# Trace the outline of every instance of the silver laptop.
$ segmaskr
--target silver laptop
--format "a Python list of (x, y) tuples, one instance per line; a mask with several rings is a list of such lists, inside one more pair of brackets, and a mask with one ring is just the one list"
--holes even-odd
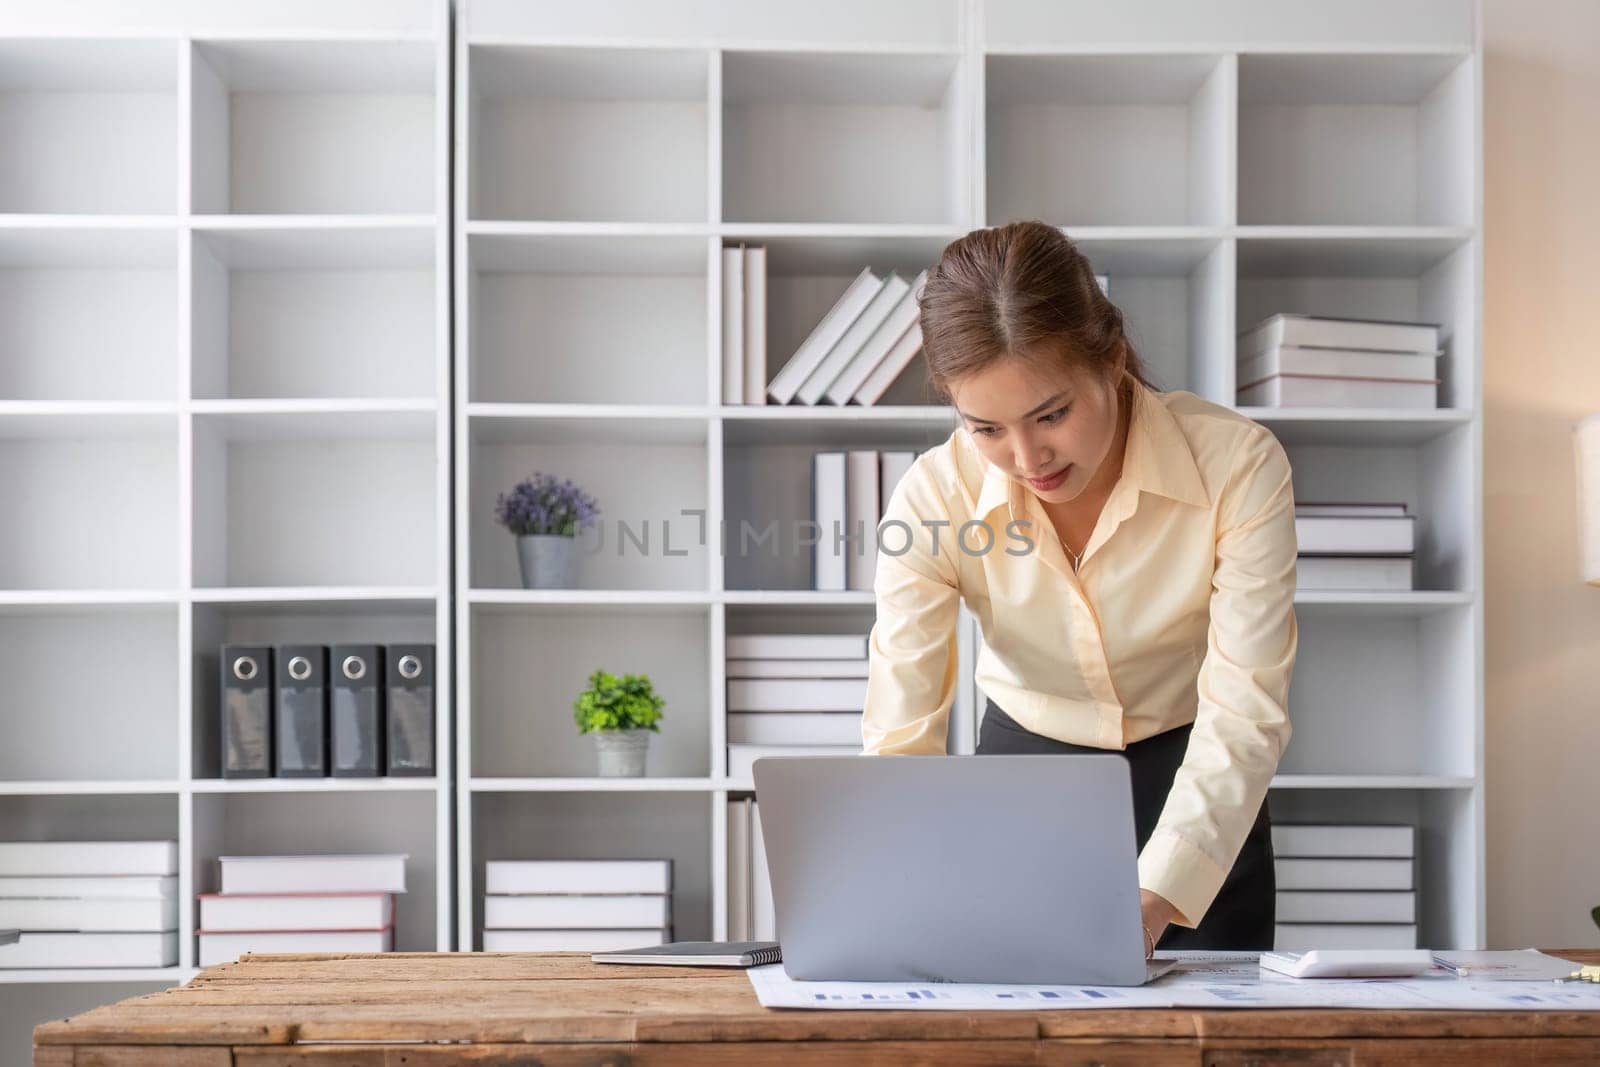
[(1146, 961), (1140, 911), (1131, 787), (1126, 759), (1087, 755), (765, 757), (754, 761), (753, 772), (784, 967), (797, 980), (1140, 985), (1176, 966), (1174, 960)]

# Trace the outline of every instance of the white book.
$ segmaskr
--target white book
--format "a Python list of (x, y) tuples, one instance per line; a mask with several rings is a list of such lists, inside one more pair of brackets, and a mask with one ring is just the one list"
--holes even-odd
[(1271, 828), (1273, 853), (1277, 857), (1412, 858), (1415, 846), (1415, 827), (1408, 824), (1316, 824), (1274, 823)]
[(856, 277), (775, 376), (767, 388), (767, 396), (780, 405), (789, 403), (800, 388), (881, 287), (882, 280), (868, 268), (864, 268)]
[(649, 928), (664, 927), (670, 925), (670, 895), (589, 895), (552, 894), (548, 895), (484, 895), (484, 929), (566, 929)]
[(1239, 335), (1238, 351), (1241, 356), (1250, 356), (1276, 346), (1312, 347), (1414, 353), (1434, 353), (1441, 349), (1438, 324), (1324, 317), (1284, 313), (1272, 315)]
[(1401, 518), (1408, 515), (1407, 506), (1403, 503), (1308, 503), (1297, 502), (1293, 508), (1297, 517), (1316, 517)]
[(892, 271), (866, 306), (797, 391), (797, 397), (803, 404), (814, 405), (822, 398), (825, 391), (850, 362), (910, 288), (909, 283)]
[(732, 659), (727, 661), (727, 677), (731, 679), (760, 678), (868, 678), (869, 661), (865, 659)]
[(751, 852), (751, 800), (745, 798), (727, 801), (727, 837), (726, 870), (728, 900), (727, 909), (728, 941), (750, 941), (751, 898), (750, 856)]
[(845, 406), (870, 375), (889, 353), (895, 344), (918, 319), (920, 311), (918, 300), (928, 272), (924, 270), (914, 278), (898, 301), (827, 388), (824, 395), (831, 404)]
[(727, 740), (734, 744), (780, 745), (844, 745), (859, 744), (862, 736), (860, 712), (730, 712), (727, 717)]
[(178, 914), (176, 897), (135, 899), (94, 898), (84, 899), (30, 899), (16, 898), (0, 899), (0, 927), (28, 931), (68, 931), (159, 932), (176, 930)]
[(1397, 858), (1275, 858), (1274, 866), (1276, 889), (1281, 890), (1411, 890), (1415, 888), (1413, 882), (1413, 860)]
[(224, 932), (198, 931), (199, 954), (198, 966), (207, 967), (233, 962), (246, 953), (376, 953), (393, 951), (393, 928), (379, 930), (305, 931), (232, 931)]
[(753, 634), (729, 635), (726, 640), (726, 656), (731, 659), (867, 659), (868, 635), (864, 634)]
[(1237, 368), (1238, 380), (1242, 387), (1279, 374), (1427, 381), (1436, 381), (1438, 373), (1438, 353), (1406, 353), (1372, 352), (1353, 349), (1324, 349), (1287, 346), (1274, 346), (1257, 355), (1240, 360)]
[(766, 247), (745, 247), (743, 272), (744, 280), (744, 306), (743, 315), (744, 337), (743, 402), (749, 404), (760, 405), (765, 403), (767, 366), (766, 353)]
[(820, 452), (813, 455), (811, 483), (812, 519), (817, 524), (817, 543), (812, 546), (813, 576), (812, 589), (820, 591), (844, 591), (847, 587), (847, 576), (845, 546), (835, 543), (846, 534), (847, 491), (846, 454), (842, 452)]
[(485, 864), (485, 892), (491, 894), (670, 894), (673, 883), (673, 860), (667, 859), (617, 860), (509, 860), (490, 861)]
[(394, 925), (394, 898), (391, 894), (343, 893), (339, 894), (199, 894), (199, 928), (212, 932), (255, 931), (371, 930)]
[(1305, 952), (1320, 949), (1416, 949), (1417, 927), (1413, 924), (1312, 924), (1278, 923), (1275, 928), (1275, 951)]
[(483, 934), (483, 952), (594, 952), (627, 950), (632, 948), (662, 945), (670, 942), (669, 930), (662, 928), (637, 929), (575, 929), (485, 930)]
[(1407, 891), (1352, 892), (1342, 891), (1279, 891), (1276, 895), (1276, 922), (1285, 923), (1414, 923), (1417, 919), (1415, 893)]
[(727, 693), (727, 711), (733, 712), (862, 712), (867, 690), (867, 678), (832, 679), (828, 678), (808, 679), (729, 679)]
[(23, 932), (16, 943), (0, 946), (0, 969), (71, 968), (153, 968), (176, 966), (178, 959), (178, 934), (174, 932)]
[(740, 404), (744, 402), (745, 385), (744, 380), (744, 256), (742, 247), (723, 247), (722, 252), (722, 397), (725, 404)]
[[(753, 764), (757, 759), (770, 757), (841, 756), (860, 756), (862, 751), (861, 744), (849, 745), (763, 745), (728, 744), (728, 778), (746, 781), (753, 780)], [(755, 938), (764, 941), (770, 938)]]
[(367, 855), (240, 856), (221, 856), (221, 892), (225, 894), (262, 893), (405, 892), (405, 862), (408, 856), (403, 854), (375, 854)]
[(0, 876), (70, 877), (118, 875), (163, 876), (177, 874), (177, 842), (172, 840), (141, 841), (0, 842)]
[(846, 531), (848, 536), (855, 539), (845, 544), (847, 589), (871, 591), (878, 558), (877, 527), (881, 513), (879, 490), (880, 464), (879, 453), (874, 450), (851, 450), (846, 453), (847, 476)]
[(854, 399), (859, 405), (870, 406), (877, 402), (906, 368), (922, 347), (922, 336), (919, 323), (914, 323), (896, 341), (884, 358), (855, 392)]
[(896, 487), (904, 476), (911, 470), (917, 455), (915, 451), (885, 451), (880, 453), (880, 522)]
[(752, 941), (777, 941), (776, 917), (766, 850), (760, 821), (759, 802), (752, 802), (751, 809), (752, 844), (751, 851), (751, 874), (752, 890), (751, 913)]
[(1299, 553), (1306, 555), (1406, 555), (1415, 551), (1415, 517), (1301, 517), (1297, 515), (1295, 525)]
[(1241, 406), (1416, 409), (1437, 408), (1438, 381), (1434, 380), (1423, 382), (1286, 375), (1278, 375), (1239, 389), (1237, 399)]
[(175, 875), (158, 876), (19, 877), (0, 877), (0, 898), (110, 898), (119, 899), (176, 897), (177, 879)]
[(1360, 557), (1302, 556), (1297, 559), (1297, 587), (1302, 590), (1333, 591), (1366, 591), (1393, 592), (1414, 590), (1414, 558), (1370, 556)]

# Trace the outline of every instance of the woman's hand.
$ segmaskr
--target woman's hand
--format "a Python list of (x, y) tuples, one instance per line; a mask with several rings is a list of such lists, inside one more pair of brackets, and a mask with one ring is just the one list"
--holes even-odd
[(1168, 925), (1177, 914), (1177, 909), (1164, 898), (1152, 891), (1140, 888), (1141, 911), (1144, 927), (1148, 934), (1145, 943), (1148, 947), (1146, 954), (1147, 959), (1151, 958), (1155, 944), (1159, 943)]

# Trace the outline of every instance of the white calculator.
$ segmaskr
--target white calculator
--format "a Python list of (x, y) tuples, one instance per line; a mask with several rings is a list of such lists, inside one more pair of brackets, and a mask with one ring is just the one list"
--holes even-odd
[(1262, 968), (1300, 978), (1409, 977), (1426, 973), (1434, 968), (1431, 950), (1327, 949), (1301, 952), (1261, 952), (1259, 964)]

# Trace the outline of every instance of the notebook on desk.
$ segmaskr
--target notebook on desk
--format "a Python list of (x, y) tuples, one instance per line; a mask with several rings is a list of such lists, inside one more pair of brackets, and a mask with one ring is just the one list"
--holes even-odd
[(637, 949), (606, 951), (592, 954), (591, 959), (598, 963), (658, 964), (694, 966), (749, 967), (781, 962), (781, 952), (778, 942), (765, 941), (723, 942), (689, 941), (642, 947)]

